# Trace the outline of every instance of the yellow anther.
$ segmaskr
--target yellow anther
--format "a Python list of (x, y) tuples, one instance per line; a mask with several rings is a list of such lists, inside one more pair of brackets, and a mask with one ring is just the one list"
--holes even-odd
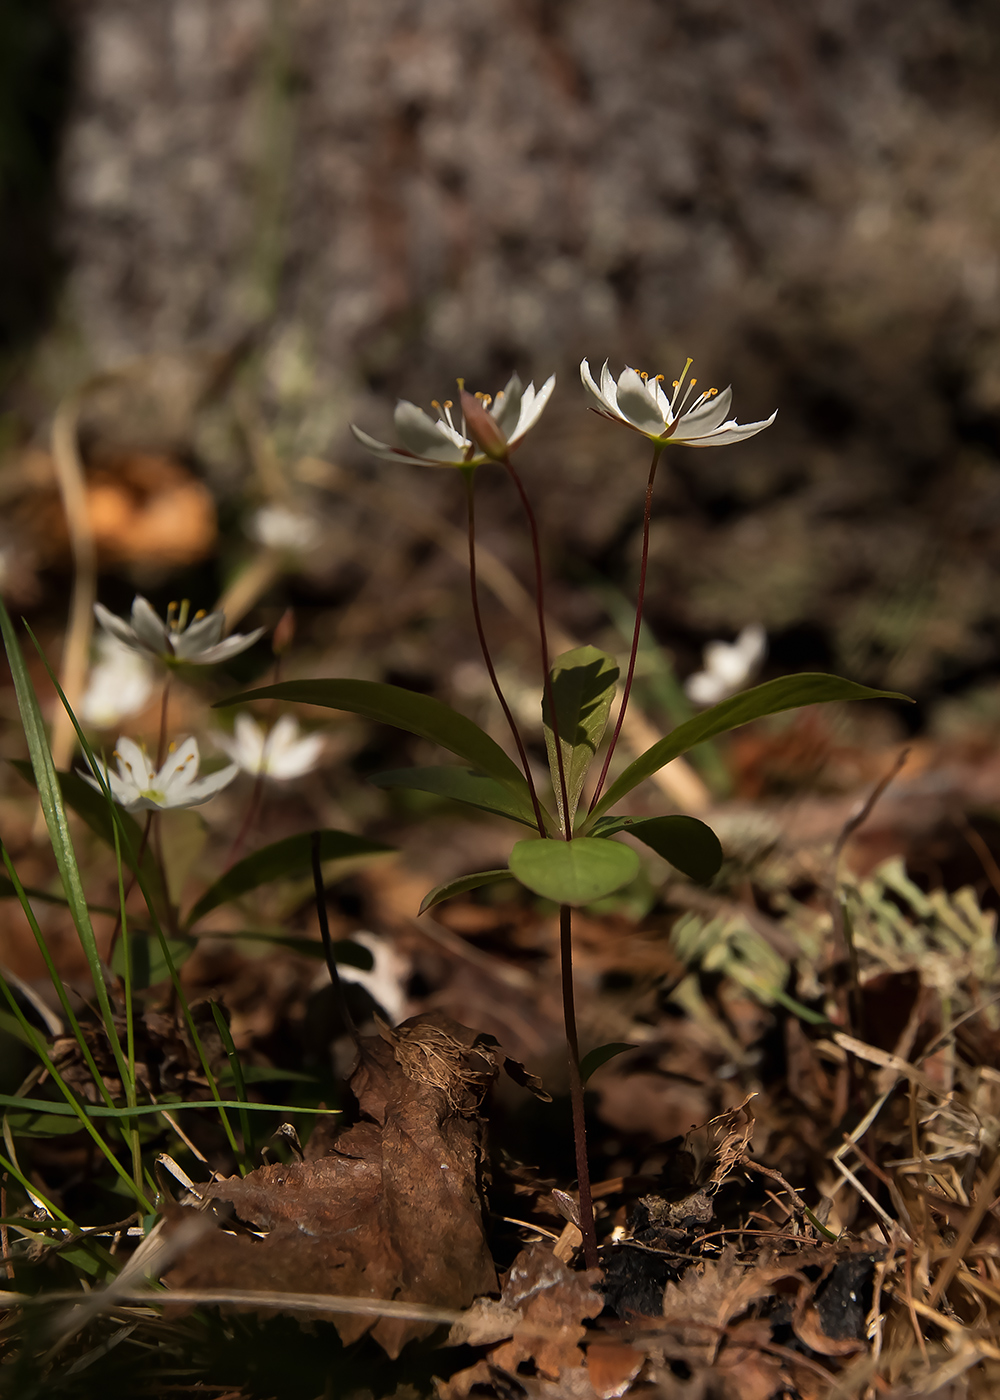
[(677, 389), (679, 386), (679, 382), (678, 380), (674, 380), (673, 382), (672, 380), (672, 388)]
[(690, 385), (689, 387), (693, 389), (698, 382), (697, 378), (693, 377), (690, 381)]
[(655, 376), (655, 382), (659, 383), (664, 381), (665, 376), (663, 374), (659, 374)]
[(207, 614), (206, 609), (199, 609), (196, 613), (193, 620), (196, 621), (203, 619)]
[(432, 400), (431, 403), (432, 407), (441, 412), (442, 406), (440, 402), (436, 400)]
[(649, 376), (647, 371), (640, 371), (639, 373), (640, 377), (644, 382), (648, 380)]
[(717, 395), (719, 391), (713, 387), (707, 391), (708, 396), (713, 396)]
[(447, 410), (451, 409), (454, 405), (453, 401), (449, 399), (445, 401), (443, 407)]
[(171, 741), (168, 745), (168, 753), (175, 753), (177, 746), (175, 741)]

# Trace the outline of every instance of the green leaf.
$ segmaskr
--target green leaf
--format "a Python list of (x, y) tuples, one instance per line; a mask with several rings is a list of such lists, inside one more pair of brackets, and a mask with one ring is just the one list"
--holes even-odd
[(605, 838), (624, 830), (639, 839), (683, 873), (699, 884), (708, 884), (721, 867), (723, 856), (721, 845), (714, 831), (699, 819), (684, 815), (671, 815), (647, 819), (635, 819), (627, 816), (601, 820), (594, 828), (593, 836)]
[[(214, 908), (237, 899), (249, 891), (276, 880), (301, 878), (311, 872), (311, 849), (312, 833), (307, 832), (269, 845), (238, 862), (210, 887), (195, 904), (186, 921), (188, 928)], [(392, 853), (394, 848), (377, 841), (336, 830), (326, 830), (321, 833), (321, 857), (324, 861), (373, 857)]]
[(883, 698), (909, 701), (910, 697), (898, 693), (872, 689), (835, 676), (816, 673), (804, 673), (769, 681), (726, 700), (679, 726), (628, 766), (606, 792), (595, 808), (592, 817), (603, 813), (639, 784), (672, 760), (699, 743), (758, 718), (813, 703)]
[[(210, 936), (214, 939), (229, 939), (235, 942), (246, 941), (259, 941), (286, 948), (290, 951), (325, 962), (326, 956), (322, 941), (287, 934), (282, 931), (261, 929), (219, 930), (213, 929)], [(351, 939), (335, 940), (331, 946), (335, 961), (367, 971), (373, 970), (374, 962), (373, 955), (367, 947)]]
[[(168, 979), (170, 975), (170, 963), (163, 946), (164, 940), (175, 969), (181, 967), (193, 953), (197, 945), (196, 939), (166, 936), (162, 939), (156, 935), (130, 930), (128, 942), (129, 955), (131, 960), (131, 982), (134, 989), (146, 989)], [(120, 977), (124, 977), (126, 945), (124, 938), (116, 940), (111, 959), (112, 970)]]
[(591, 838), (577, 838), (570, 842), (551, 840), (526, 840), (515, 844), (510, 857), (510, 869), (521, 883), (534, 892), (557, 903), (578, 906), (590, 904), (626, 884), (635, 877), (640, 867), (639, 857), (632, 848), (613, 841)]
[[(34, 887), (24, 887), (24, 894), (31, 900), (67, 907), (69, 902), (62, 896), (56, 895)], [(0, 876), (0, 898), (19, 898), (18, 893), (13, 883), (5, 877)], [(108, 906), (98, 905), (91, 902), (89, 906), (91, 913), (95, 912), (116, 915), (118, 911)]]
[(439, 903), (471, 890), (512, 878), (511, 871), (506, 868), (478, 872), (464, 876), (432, 889), (422, 902), (418, 914), (422, 914)]
[(580, 1070), (581, 1080), (585, 1084), (596, 1070), (615, 1057), (627, 1051), (638, 1048), (632, 1043), (610, 1043), (603, 1046), (596, 1047), (583, 1056), (580, 1062)]
[(358, 714), (372, 721), (391, 725), (432, 741), (463, 759), (476, 769), (500, 781), (523, 797), (528, 797), (527, 783), (518, 767), (488, 735), (469, 719), (434, 698), (391, 685), (369, 681), (329, 679), (290, 681), (240, 694), (218, 703), (216, 707), (268, 698), (315, 705)]
[(620, 670), (613, 657), (591, 646), (584, 646), (566, 653), (556, 659), (549, 674), (566, 783), (569, 813), (562, 812), (562, 795), (555, 738), (547, 694), (543, 700), (543, 718), (550, 768), (562, 830), (567, 831), (571, 829), (587, 772), (604, 734)]
[[(96, 836), (113, 850), (115, 849), (115, 820), (105, 795), (91, 787), (80, 774), (73, 770), (56, 774), (65, 804), (80, 817)], [(120, 832), (129, 839), (120, 842), (121, 857), (124, 864), (135, 874), (136, 856), (142, 845), (142, 829), (132, 816), (119, 808)], [(161, 874), (152, 849), (148, 842), (142, 858), (142, 875), (161, 909), (165, 906)], [(35, 780), (31, 764), (20, 760), (12, 760), (13, 766), (29, 782), (34, 784)]]
[(533, 809), (529, 799), (523, 798), (495, 779), (468, 768), (448, 765), (394, 770), (376, 774), (369, 780), (381, 788), (403, 788), (432, 793), (521, 823), (537, 830)]

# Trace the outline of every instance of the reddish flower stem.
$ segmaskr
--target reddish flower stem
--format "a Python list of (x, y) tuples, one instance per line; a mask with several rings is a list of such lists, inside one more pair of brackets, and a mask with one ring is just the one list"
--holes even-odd
[(511, 710), (502, 691), (491, 656), (481, 616), (478, 592), (476, 548), (474, 485), (474, 468), (464, 472), (467, 491), (469, 571), (472, 607), (479, 644), (492, 685), (509, 727), (514, 741), (529, 790), (535, 819), (540, 835), (544, 840), (547, 835), (541, 806), (535, 788), (525, 747)]
[(642, 616), (647, 573), (650, 523), (653, 488), (657, 469), (663, 447), (656, 444), (653, 451), (645, 496), (641, 561), (634, 630), (625, 686), (611, 742), (588, 810), (592, 812), (599, 801), (611, 763), (625, 716), (633, 681), (642, 622)]
[(579, 1219), (585, 1262), (588, 1269), (598, 1267), (599, 1262), (587, 1148), (584, 1091), (581, 1075), (573, 977), (571, 908), (567, 905), (560, 905), (560, 944), (562, 993), (565, 1028), (569, 1055), (570, 1087), (574, 1140), (579, 1196)]
[(539, 630), (544, 691), (548, 706), (556, 755), (565, 840), (572, 840), (572, 825), (569, 807), (565, 767), (558, 726), (558, 722), (549, 668), (549, 651), (545, 618), (542, 563), (537, 520), (520, 478), (508, 455), (503, 462), (517, 490), (529, 525), (534, 559), (536, 604)]

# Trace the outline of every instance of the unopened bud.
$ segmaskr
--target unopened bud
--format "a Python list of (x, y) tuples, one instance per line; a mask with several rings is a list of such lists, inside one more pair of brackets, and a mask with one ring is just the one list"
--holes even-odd
[(508, 456), (508, 442), (496, 421), (478, 398), (467, 392), (460, 381), (460, 400), (467, 433), (484, 453), (493, 460), (502, 461)]
[(295, 615), (293, 607), (288, 607), (281, 616), (274, 630), (272, 638), (272, 651), (277, 656), (282, 655), (292, 643), (295, 632)]

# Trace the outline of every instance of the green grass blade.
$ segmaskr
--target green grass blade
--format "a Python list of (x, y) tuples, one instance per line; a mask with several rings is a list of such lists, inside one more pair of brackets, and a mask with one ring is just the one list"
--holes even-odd
[[(134, 870), (137, 883), (144, 898), (175, 994), (215, 1103), (219, 1105), (221, 1122), (235, 1157), (239, 1159), (239, 1148), (229, 1120), (225, 1113), (218, 1087), (186, 998), (168, 942), (162, 928), (146, 875), (137, 858), (137, 848), (131, 844), (131, 834), (123, 818), (127, 816), (116, 804), (91, 747), (58, 681), (29, 627), (29, 633), (60, 699), (70, 719), (92, 771), (96, 774), (121, 838), (123, 856), (130, 869)], [(121, 1047), (116, 1035), (114, 1045), (125, 1069)], [(8, 628), (10, 621), (3, 612)]]
[(248, 1101), (242, 1066), (232, 1037), (229, 1025), (218, 1003), (213, 999), (210, 1003), (213, 1016), (229, 1060), (238, 1099), (243, 1106), (239, 1111), (240, 1122), (244, 1143), (244, 1153), (247, 1158), (252, 1157), (254, 1148), (249, 1116), (245, 1106)]
[(8, 612), (0, 600), (0, 624), (40, 801), (63, 888), (92, 979), (106, 1033), (122, 1080), (127, 1077), (127, 1066), (115, 1025), (101, 961), (70, 833), (58, 776), (53, 761), (38, 701)]
[[(98, 1105), (82, 1105), (75, 1101), (69, 1103), (32, 1099), (0, 1094), (0, 1107), (48, 1114), (56, 1116), (76, 1116), (85, 1119), (126, 1119), (134, 1115), (142, 1116), (198, 1109), (223, 1109), (284, 1113), (302, 1113), (312, 1115), (336, 1114), (341, 1110), (224, 1099), (171, 1101), (163, 1100), (156, 1104), (140, 1104), (135, 1107), (114, 1108)], [(126, 1174), (125, 1178), (133, 1189), (131, 1180)]]

